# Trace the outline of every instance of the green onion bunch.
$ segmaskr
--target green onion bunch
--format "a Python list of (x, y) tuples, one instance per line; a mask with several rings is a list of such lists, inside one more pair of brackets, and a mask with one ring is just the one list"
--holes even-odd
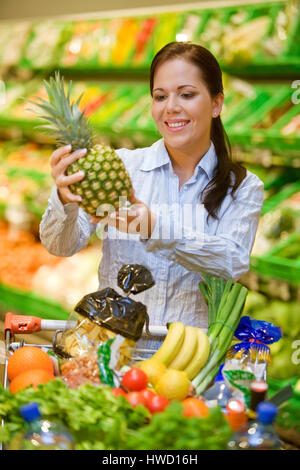
[(247, 288), (238, 283), (235, 283), (231, 280), (225, 281), (224, 279), (212, 277), (206, 274), (202, 274), (203, 280), (199, 283), (199, 287), (208, 307), (208, 332), (207, 332), (211, 347), (209, 357), (206, 364), (196, 377), (192, 381), (197, 395), (200, 395), (208, 386), (218, 372), (220, 366), (225, 359), (227, 351), (231, 344), (236, 329), (239, 323), (248, 291)]

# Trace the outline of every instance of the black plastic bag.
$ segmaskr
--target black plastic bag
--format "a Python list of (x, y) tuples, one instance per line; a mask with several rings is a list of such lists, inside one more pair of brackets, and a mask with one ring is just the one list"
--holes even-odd
[[(106, 328), (129, 339), (136, 341), (142, 336), (144, 325), (146, 325), (146, 331), (149, 335), (149, 319), (146, 306), (140, 302), (137, 302), (128, 297), (124, 297), (111, 288), (104, 289), (84, 296), (76, 306), (74, 310), (81, 315), (86, 317), (98, 325)], [(152, 287), (155, 283), (149, 270), (141, 265), (136, 264), (132, 265), (123, 265), (118, 274), (118, 285), (126, 293), (136, 294)]]
[(155, 283), (149, 270), (143, 266), (138, 264), (132, 264), (128, 265), (123, 265), (118, 274), (118, 286), (126, 293), (136, 294), (144, 291), (153, 286)]

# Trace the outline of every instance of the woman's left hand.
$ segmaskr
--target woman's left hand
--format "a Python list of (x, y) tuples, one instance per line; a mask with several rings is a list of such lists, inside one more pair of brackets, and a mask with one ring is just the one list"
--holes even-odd
[(114, 227), (121, 232), (137, 234), (146, 239), (150, 237), (155, 226), (157, 218), (155, 214), (151, 211), (147, 205), (140, 200), (136, 198), (133, 190), (130, 200), (132, 205), (127, 209), (120, 209), (117, 211), (111, 213), (106, 217), (102, 218), (96, 217), (91, 217), (90, 220), (93, 223), (100, 223), (106, 226), (107, 225)]

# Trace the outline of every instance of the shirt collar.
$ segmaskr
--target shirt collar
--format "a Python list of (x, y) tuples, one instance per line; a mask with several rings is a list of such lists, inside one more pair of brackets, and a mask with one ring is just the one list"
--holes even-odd
[[(149, 148), (149, 152), (146, 152), (143, 162), (140, 169), (144, 171), (150, 171), (166, 164), (170, 164), (170, 158), (162, 138), (156, 142)], [(212, 179), (217, 162), (217, 157), (214, 145), (212, 141), (208, 150), (202, 158), (198, 164), (196, 168), (198, 167), (202, 169), (208, 176), (209, 180)]]
[(198, 167), (202, 169), (206, 174), (210, 180), (213, 178), (215, 169), (217, 165), (217, 156), (216, 154), (214, 145), (212, 141), (211, 140), (211, 144), (208, 150), (201, 159), (197, 166)]
[(145, 154), (142, 165), (141, 165), (140, 169), (144, 171), (149, 171), (171, 162), (170, 161), (169, 155), (164, 144), (164, 140), (160, 139), (153, 144), (148, 150)]

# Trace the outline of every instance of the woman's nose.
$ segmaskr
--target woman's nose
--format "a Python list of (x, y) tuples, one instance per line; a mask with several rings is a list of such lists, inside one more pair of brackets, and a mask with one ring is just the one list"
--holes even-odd
[(166, 109), (168, 113), (176, 112), (180, 111), (180, 106), (176, 98), (177, 97), (169, 96), (167, 101), (166, 104)]

